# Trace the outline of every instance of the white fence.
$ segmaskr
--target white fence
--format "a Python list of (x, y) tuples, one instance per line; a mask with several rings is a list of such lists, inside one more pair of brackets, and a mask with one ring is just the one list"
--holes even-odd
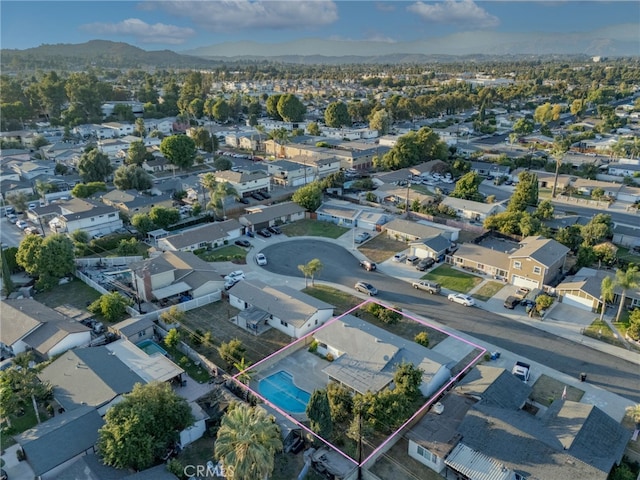
[(75, 261), (77, 266), (85, 268), (88, 267), (97, 267), (104, 266), (108, 267), (129, 265), (128, 264), (141, 261), (144, 258), (141, 256), (125, 256), (123, 257), (106, 257), (92, 258), (88, 257), (78, 258)]
[(83, 273), (77, 270), (75, 273), (76, 276), (86, 284), (90, 286), (102, 294), (106, 294), (110, 293), (110, 292), (106, 290), (106, 289)]
[[(175, 305), (176, 308), (182, 311), (187, 311), (221, 300), (222, 296), (222, 290), (217, 290), (216, 292), (184, 302)], [(163, 313), (169, 310), (172, 306), (161, 309), (141, 315), (133, 308), (131, 306), (127, 309), (132, 316), (148, 319), (154, 321), (158, 320), (159, 316)]]

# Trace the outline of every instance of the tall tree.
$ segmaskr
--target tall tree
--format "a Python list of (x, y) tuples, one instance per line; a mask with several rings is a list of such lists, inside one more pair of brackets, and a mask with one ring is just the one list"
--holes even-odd
[(125, 161), (128, 165), (136, 165), (140, 166), (145, 160), (147, 156), (147, 149), (142, 141), (134, 141), (131, 142), (127, 151), (127, 155)]
[(185, 135), (173, 135), (163, 139), (160, 146), (160, 150), (169, 162), (177, 166), (177, 167), (186, 169), (192, 166), (197, 152), (195, 142), (189, 137)]
[(322, 202), (322, 188), (318, 182), (312, 182), (297, 189), (292, 196), (293, 201), (309, 211), (313, 212), (319, 208)]
[(328, 106), (325, 111), (324, 115), (325, 123), (328, 127), (338, 128), (351, 125), (351, 118), (348, 111), (347, 106), (344, 102), (331, 102)]
[(219, 149), (219, 143), (218, 139), (216, 135), (212, 135), (208, 130), (203, 127), (199, 127), (193, 130), (192, 137), (197, 147), (197, 148), (211, 153)]
[(483, 198), (479, 191), (479, 187), (483, 180), (476, 172), (469, 172), (464, 175), (457, 181), (454, 189), (450, 195), (451, 197), (481, 202)]
[(216, 121), (223, 123), (227, 121), (229, 117), (230, 111), (229, 105), (224, 99), (220, 99), (213, 105), (212, 110), (212, 115)]
[(324, 439), (330, 439), (333, 432), (333, 422), (331, 416), (331, 411), (329, 401), (327, 395), (327, 391), (323, 389), (317, 389), (312, 394), (306, 408), (305, 412), (310, 421), (310, 426), (311, 430)]
[(379, 135), (386, 135), (390, 130), (392, 122), (392, 118), (389, 112), (385, 109), (381, 109), (374, 112), (371, 117), (369, 125), (371, 129), (378, 130)]
[(280, 430), (273, 417), (268, 415), (262, 407), (251, 407), (245, 404), (235, 404), (228, 409), (222, 420), (215, 444), (215, 457), (224, 463), (227, 480), (251, 480), (267, 478), (274, 471), (274, 454), (283, 448)]
[(628, 291), (640, 287), (640, 274), (637, 266), (629, 266), (626, 271), (619, 269), (616, 272), (616, 276), (614, 282), (615, 286), (621, 289), (620, 301), (618, 310), (616, 316), (616, 322), (619, 322), (622, 312)]
[(601, 292), (600, 296), (601, 304), (601, 309), (600, 322), (604, 321), (603, 320), (606, 309), (606, 304), (610, 303), (614, 300), (615, 296), (615, 284), (613, 278), (609, 276), (607, 276), (602, 279), (601, 284)]
[(323, 267), (323, 265), (319, 259), (312, 259), (306, 264), (302, 265), (298, 265), (298, 269), (304, 274), (305, 278), (305, 287), (306, 285), (306, 281), (307, 277), (311, 277), (312, 285), (314, 285), (314, 279), (315, 275), (321, 271)]
[(566, 142), (561, 139), (557, 139), (554, 143), (551, 153), (556, 162), (553, 187), (552, 188), (552, 198), (556, 198), (557, 184), (558, 178), (561, 165), (565, 154), (569, 147)]
[(99, 430), (98, 449), (105, 464), (118, 468), (132, 468), (136, 470), (144, 470), (159, 462), (167, 449), (179, 440), (179, 432), (193, 424), (194, 418), (189, 405), (186, 400), (175, 393), (167, 382), (155, 382), (144, 385), (139, 383), (135, 385), (132, 392), (123, 396), (123, 400), (110, 408), (105, 415), (105, 425)]
[(152, 178), (149, 173), (142, 168), (136, 165), (124, 165), (116, 169), (114, 176), (114, 184), (118, 190), (127, 190), (132, 189), (142, 191), (150, 189), (153, 185)]
[(278, 105), (279, 101), (283, 94), (275, 94), (268, 97), (266, 101), (266, 110), (268, 115), (272, 118), (276, 120), (282, 120), (282, 118), (278, 111)]
[(27, 235), (21, 242), (16, 255), (16, 262), (30, 274), (38, 277), (36, 284), (39, 289), (49, 289), (56, 285), (59, 279), (72, 273), (75, 267), (74, 260), (74, 244), (67, 236), (60, 234), (52, 234), (44, 239), (36, 235)]
[(538, 178), (535, 173), (528, 171), (522, 171), (518, 178), (519, 180), (512, 196), (508, 203), (507, 210), (515, 212), (519, 211), (522, 212), (528, 207), (537, 207), (539, 194), (538, 183)]
[(80, 158), (78, 165), (78, 170), (84, 182), (104, 182), (113, 170), (111, 163), (108, 156), (97, 149), (93, 148), (87, 152), (83, 153)]
[(297, 96), (293, 94), (285, 94), (280, 97), (277, 107), (278, 112), (282, 119), (287, 122), (298, 122), (302, 121), (306, 112), (306, 108)]

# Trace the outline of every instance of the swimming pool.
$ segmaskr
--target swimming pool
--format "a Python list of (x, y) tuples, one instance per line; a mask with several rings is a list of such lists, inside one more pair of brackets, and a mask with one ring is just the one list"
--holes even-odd
[(152, 356), (156, 354), (160, 354), (166, 356), (167, 352), (161, 347), (157, 344), (151, 340), (144, 340), (144, 341), (136, 345), (139, 348), (144, 351), (147, 355)]
[(287, 372), (282, 370), (262, 379), (259, 383), (259, 391), (264, 397), (275, 405), (290, 413), (298, 414), (304, 413), (310, 398), (310, 394), (306, 391), (301, 389), (294, 384), (292, 375)]

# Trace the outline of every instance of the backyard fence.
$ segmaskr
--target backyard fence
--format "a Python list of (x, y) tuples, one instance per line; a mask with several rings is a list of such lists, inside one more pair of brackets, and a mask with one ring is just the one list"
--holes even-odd
[(77, 258), (75, 261), (77, 266), (82, 268), (106, 266), (106, 267), (121, 266), (128, 265), (132, 263), (141, 261), (144, 258), (141, 256), (125, 256), (121, 257), (105, 257), (95, 258), (89, 257)]

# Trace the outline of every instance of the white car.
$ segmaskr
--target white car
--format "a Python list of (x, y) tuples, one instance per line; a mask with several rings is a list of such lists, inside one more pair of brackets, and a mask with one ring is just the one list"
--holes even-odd
[(15, 224), (17, 227), (23, 230), (29, 226), (29, 225), (26, 221), (22, 220), (17, 220)]
[(398, 253), (393, 256), (393, 261), (401, 263), (405, 261), (407, 257), (407, 255), (403, 253)]
[(235, 281), (239, 281), (244, 279), (245, 275), (243, 271), (242, 270), (238, 270), (230, 273), (224, 277), (225, 282), (226, 281), (230, 280)]
[(467, 295), (458, 293), (459, 294), (453, 294), (453, 293), (448, 295), (448, 300), (468, 307), (473, 305), (474, 307), (475, 303), (474, 299)]
[(261, 266), (267, 265), (267, 258), (263, 253), (259, 253), (255, 255), (255, 260), (258, 265)]

